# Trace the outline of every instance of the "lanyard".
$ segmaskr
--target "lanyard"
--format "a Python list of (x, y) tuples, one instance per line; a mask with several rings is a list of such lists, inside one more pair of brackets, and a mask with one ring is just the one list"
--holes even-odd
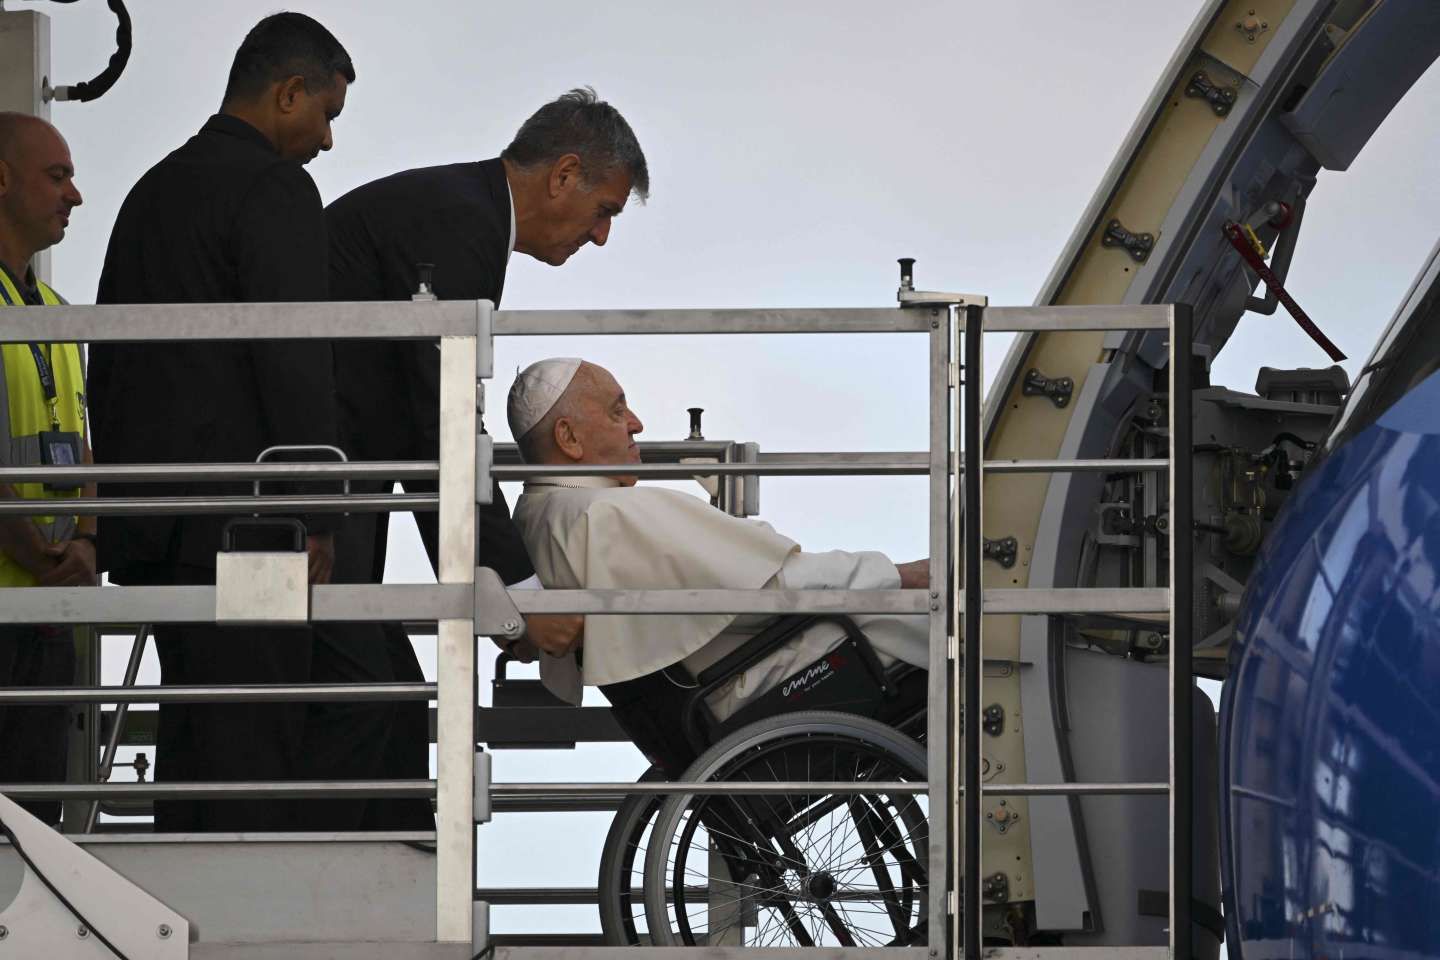
[(35, 363), (38, 377), (48, 406), (53, 430), (60, 431), (60, 424), (58, 413), (58, 396), (53, 367), (38, 344), (30, 343), (28, 345)]

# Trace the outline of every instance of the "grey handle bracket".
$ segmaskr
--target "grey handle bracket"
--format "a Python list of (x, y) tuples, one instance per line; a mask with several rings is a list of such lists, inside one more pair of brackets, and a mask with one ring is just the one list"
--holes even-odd
[(475, 573), (474, 596), (474, 631), (477, 636), (507, 639), (519, 638), (524, 632), (524, 621), (499, 575), (493, 569), (486, 567), (477, 567)]

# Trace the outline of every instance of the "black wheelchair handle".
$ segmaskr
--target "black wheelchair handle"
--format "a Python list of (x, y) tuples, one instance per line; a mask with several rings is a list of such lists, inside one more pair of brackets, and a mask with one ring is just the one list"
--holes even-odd
[(305, 552), (307, 531), (305, 525), (296, 518), (241, 517), (228, 520), (221, 529), (221, 552), (235, 552), (235, 536), (237, 528), (288, 529), (293, 533), (293, 548), (295, 552)]

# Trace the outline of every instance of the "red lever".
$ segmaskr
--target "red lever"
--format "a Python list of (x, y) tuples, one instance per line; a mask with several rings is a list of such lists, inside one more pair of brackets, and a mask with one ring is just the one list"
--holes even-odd
[(1286, 291), (1280, 281), (1245, 235), (1240, 225), (1233, 221), (1227, 221), (1223, 229), (1226, 236), (1245, 261), (1259, 276), (1266, 286), (1286, 308), (1296, 322), (1329, 356), (1335, 363), (1347, 358), (1323, 333)]

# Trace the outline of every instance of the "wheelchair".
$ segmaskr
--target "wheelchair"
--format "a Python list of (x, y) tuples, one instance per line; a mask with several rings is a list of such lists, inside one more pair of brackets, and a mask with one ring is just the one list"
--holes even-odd
[[(599, 906), (605, 942), (609, 945), (910, 946), (925, 944), (928, 911), (928, 822), (923, 795), (732, 794), (629, 795), (620, 806), (606, 837), (599, 871)], [(783, 781), (924, 782), (927, 671), (900, 662), (884, 668), (863, 632), (848, 617), (794, 616), (779, 619), (699, 675), (676, 677), (680, 667), (604, 689), (620, 726), (653, 763), (641, 781), (752, 782)], [(721, 721), (709, 707), (710, 696), (803, 632), (826, 621), (845, 629), (840, 644)]]

